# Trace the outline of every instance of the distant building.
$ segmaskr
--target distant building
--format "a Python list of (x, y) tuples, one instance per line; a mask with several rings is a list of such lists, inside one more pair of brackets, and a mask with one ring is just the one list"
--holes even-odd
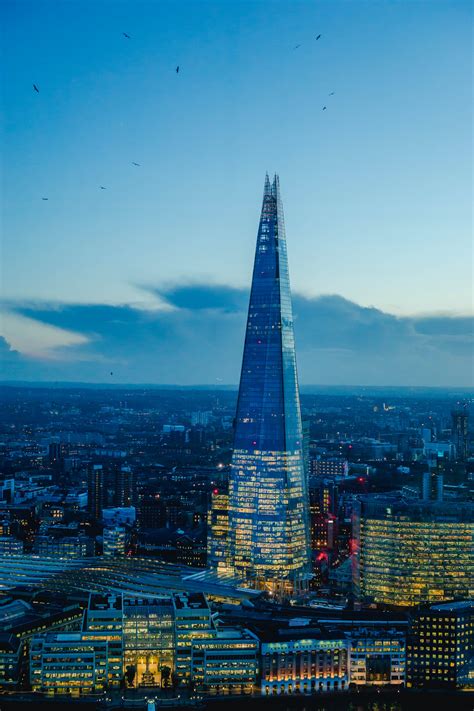
[(191, 422), (192, 426), (199, 425), (208, 426), (211, 420), (212, 416), (212, 411), (197, 411), (191, 413)]
[(466, 405), (465, 407), (453, 410), (451, 414), (452, 418), (452, 440), (454, 444), (457, 458), (462, 461), (466, 460), (468, 456), (468, 430), (469, 412)]
[(229, 547), (229, 500), (228, 493), (226, 489), (215, 488), (211, 494), (210, 505), (207, 522), (207, 563), (209, 567), (220, 575), (226, 574), (232, 572)]
[(140, 502), (138, 512), (138, 520), (140, 529), (159, 529), (165, 527), (167, 520), (167, 516), (165, 504), (158, 494), (154, 496), (145, 496)]
[(18, 539), (11, 535), (0, 535), (0, 555), (19, 555), (23, 553), (24, 547), (24, 543), (22, 540)]
[(34, 544), (34, 552), (41, 557), (46, 558), (83, 558), (95, 555), (95, 546), (94, 539), (84, 535), (55, 537), (47, 535), (41, 535), (36, 537)]
[(419, 689), (474, 689), (474, 601), (469, 601), (445, 603), (421, 608), (412, 612), (407, 639), (407, 687)]
[(318, 477), (348, 477), (349, 469), (348, 461), (344, 459), (334, 457), (334, 458), (311, 459), (311, 475)]
[(105, 471), (102, 464), (90, 464), (88, 468), (88, 510), (96, 519), (100, 519), (102, 512), (102, 510), (106, 504), (106, 488)]
[(124, 557), (127, 551), (129, 536), (125, 527), (117, 525), (103, 527), (103, 553), (104, 557)]
[(128, 507), (132, 507), (136, 505), (138, 500), (137, 495), (137, 490), (135, 472), (132, 467), (126, 465), (116, 466), (112, 469), (112, 474), (114, 482), (113, 491), (113, 500), (114, 506), (123, 508)]
[(13, 688), (18, 685), (20, 678), (20, 670), (23, 647), (19, 638), (15, 635), (8, 632), (0, 632), (0, 688)]
[(453, 460), (456, 455), (456, 448), (453, 443), (449, 442), (435, 441), (437, 442), (424, 442), (424, 453), (428, 460), (435, 461), (439, 459), (444, 459)]
[(362, 496), (354, 508), (353, 531), (353, 578), (356, 595), (359, 599), (367, 599), (379, 603), (401, 606), (411, 606), (426, 602), (437, 602), (474, 596), (474, 559), (472, 554), (474, 530), (474, 505), (466, 502), (458, 503), (407, 500), (397, 496)]
[(109, 508), (104, 508), (102, 512), (102, 518), (104, 525), (108, 526), (111, 525), (124, 525), (133, 526), (136, 518), (136, 509), (133, 507), (113, 507)]

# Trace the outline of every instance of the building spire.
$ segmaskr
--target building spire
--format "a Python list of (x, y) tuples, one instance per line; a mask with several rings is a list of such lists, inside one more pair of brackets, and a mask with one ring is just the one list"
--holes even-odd
[(268, 171), (266, 174), (264, 188), (264, 197), (273, 195), (272, 194), (272, 188), (270, 182)]

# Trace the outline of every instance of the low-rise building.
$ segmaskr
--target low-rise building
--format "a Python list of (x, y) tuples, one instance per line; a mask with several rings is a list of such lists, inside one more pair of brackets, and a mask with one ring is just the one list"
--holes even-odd
[(261, 635), (261, 693), (266, 696), (273, 695), (345, 690), (349, 683), (348, 663), (349, 653), (349, 642), (343, 634), (324, 633), (321, 629), (290, 629), (269, 631)]
[(411, 688), (432, 689), (453, 689), (457, 688), (474, 689), (474, 603), (472, 600), (439, 604), (428, 607), (422, 607), (412, 613), (407, 638), (407, 686)]
[(192, 646), (191, 675), (197, 690), (212, 695), (220, 695), (251, 694), (254, 690), (256, 684), (259, 667), (259, 641), (255, 634), (246, 629), (238, 628), (220, 628), (211, 638), (193, 639)]
[(122, 663), (117, 674), (113, 642), (101, 634), (75, 632), (77, 633), (50, 633), (32, 638), (30, 649), (30, 682), (33, 691), (42, 692), (50, 696), (60, 695), (83, 696), (102, 691), (112, 686), (119, 686), (122, 676)]
[(405, 682), (405, 635), (402, 631), (367, 628), (353, 628), (345, 634), (350, 643), (349, 650), (349, 676), (351, 684), (360, 685), (372, 685), (379, 686), (389, 684), (402, 686)]
[(20, 675), (21, 659), (23, 651), (23, 643), (13, 634), (6, 632), (0, 632), (0, 687), (13, 688), (18, 684)]

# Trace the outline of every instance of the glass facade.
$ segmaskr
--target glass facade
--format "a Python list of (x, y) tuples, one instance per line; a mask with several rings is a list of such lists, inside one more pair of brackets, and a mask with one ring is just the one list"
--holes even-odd
[(123, 625), (124, 647), (124, 672), (132, 670), (127, 679), (128, 686), (136, 687), (158, 686), (166, 684), (166, 677), (161, 676), (164, 669), (174, 670), (174, 622), (173, 607), (170, 598), (133, 598), (124, 600), (124, 618)]
[(467, 503), (409, 502), (387, 498), (374, 501), (363, 498), (356, 507), (353, 525), (353, 579), (356, 593), (359, 598), (399, 606), (412, 606), (425, 602), (440, 602), (447, 600), (474, 596), (474, 561), (472, 553), (474, 549), (474, 505)]
[(231, 560), (236, 574), (249, 585), (290, 593), (303, 587), (308, 576), (309, 566), (307, 483), (304, 470), (302, 426), (297, 376), (291, 299), (283, 212), (277, 175), (271, 186), (267, 175), (257, 241), (235, 426), (234, 447), (229, 488), (229, 535)]

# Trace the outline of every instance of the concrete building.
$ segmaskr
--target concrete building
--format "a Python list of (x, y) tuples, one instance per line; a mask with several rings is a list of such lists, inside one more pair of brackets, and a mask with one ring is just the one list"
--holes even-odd
[(174, 594), (172, 598), (174, 611), (175, 653), (175, 669), (179, 679), (183, 681), (191, 678), (192, 668), (192, 644), (197, 639), (211, 639), (217, 636), (216, 626), (208, 603), (203, 593), (185, 594)]
[(349, 680), (348, 660), (349, 656), (349, 643), (343, 634), (324, 633), (319, 629), (304, 628), (299, 629), (290, 629), (270, 631), (260, 635), (261, 645), (261, 693), (266, 696), (283, 694), (308, 693), (327, 691), (340, 691), (348, 688)]
[(410, 624), (407, 637), (407, 687), (419, 689), (474, 689), (474, 601), (470, 600), (422, 607), (414, 611), (410, 617)]
[(196, 690), (211, 695), (220, 695), (251, 694), (254, 690), (259, 669), (259, 640), (253, 633), (248, 630), (240, 628), (220, 628), (211, 638), (193, 639), (191, 657), (191, 676), (194, 682)]

